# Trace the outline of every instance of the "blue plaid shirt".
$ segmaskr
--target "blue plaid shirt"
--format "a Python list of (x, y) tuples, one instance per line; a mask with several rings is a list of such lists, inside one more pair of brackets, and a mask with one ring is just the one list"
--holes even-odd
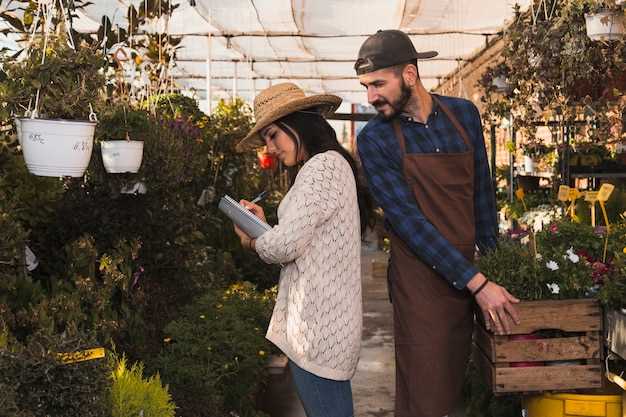
[[(385, 213), (386, 226), (402, 239), (421, 260), (440, 274), (457, 289), (461, 290), (478, 271), (424, 216), (416, 204), (415, 198), (403, 175), (400, 146), (394, 134), (392, 123), (376, 115), (358, 134), (358, 152), (373, 196)], [(492, 186), (479, 111), (470, 101), (454, 97), (437, 96), (453, 113), (467, 132), (473, 143), (475, 174), (474, 207), (476, 235), (476, 243), (481, 252), (495, 247), (497, 230), (495, 196)], [(433, 100), (433, 110), (424, 124), (402, 115), (398, 116), (405, 137), (407, 153), (451, 153), (467, 151), (467, 146), (450, 121)]]

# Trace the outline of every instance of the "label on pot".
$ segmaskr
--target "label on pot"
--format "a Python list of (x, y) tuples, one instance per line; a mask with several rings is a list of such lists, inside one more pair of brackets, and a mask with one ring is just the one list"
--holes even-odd
[(73, 146), (73, 150), (79, 152), (91, 152), (91, 145), (90, 141), (76, 141)]
[(45, 143), (44, 139), (41, 133), (30, 133), (28, 137), (31, 142), (33, 142), (43, 144)]

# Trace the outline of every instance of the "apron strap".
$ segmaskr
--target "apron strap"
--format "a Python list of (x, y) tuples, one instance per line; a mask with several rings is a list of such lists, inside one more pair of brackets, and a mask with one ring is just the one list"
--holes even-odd
[(401, 126), (397, 118), (394, 118), (392, 122), (393, 130), (394, 128), (395, 135), (399, 143), (401, 151), (401, 155), (403, 158), (406, 154), (406, 146), (405, 137), (402, 131)]
[(466, 131), (458, 120), (449, 108), (443, 104), (439, 99), (437, 99), (435, 95), (431, 95), (432, 99), (438, 104), (456, 129), (470, 150), (472, 150), (473, 146), (469, 137)]

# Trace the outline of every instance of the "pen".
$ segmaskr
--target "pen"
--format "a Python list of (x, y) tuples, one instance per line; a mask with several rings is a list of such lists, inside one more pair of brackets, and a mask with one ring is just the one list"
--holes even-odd
[(266, 191), (262, 191), (261, 193), (252, 200), (251, 199), (251, 203), (256, 203), (260, 201), (264, 198), (265, 198), (268, 192)]

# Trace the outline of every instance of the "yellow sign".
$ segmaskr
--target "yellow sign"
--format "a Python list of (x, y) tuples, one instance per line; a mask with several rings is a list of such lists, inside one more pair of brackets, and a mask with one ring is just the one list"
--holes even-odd
[(598, 192), (598, 200), (602, 202), (606, 202), (609, 198), (615, 187), (614, 185), (607, 183), (603, 183)]
[(592, 203), (595, 203), (598, 199), (598, 191), (587, 191), (586, 193), (585, 191), (584, 197), (585, 201)]
[(574, 188), (570, 188), (569, 190), (569, 194), (568, 198), (570, 201), (574, 201), (582, 196), (578, 189)]
[(58, 359), (65, 364), (69, 364), (91, 360), (103, 358), (105, 355), (105, 348), (95, 348), (93, 349), (89, 349), (82, 351), (66, 353), (61, 353), (57, 354)]
[(565, 185), (561, 185), (559, 186), (558, 195), (558, 200), (564, 202), (569, 200), (570, 187), (569, 187)]

